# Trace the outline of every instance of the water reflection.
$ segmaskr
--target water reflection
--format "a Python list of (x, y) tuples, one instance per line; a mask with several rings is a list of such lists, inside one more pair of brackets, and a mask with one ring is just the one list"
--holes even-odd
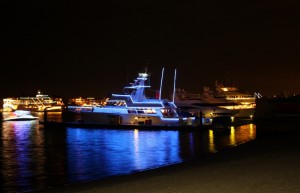
[(216, 152), (215, 144), (214, 139), (214, 134), (213, 130), (209, 130), (208, 133), (208, 140), (209, 138), (208, 143), (208, 151), (211, 152)]
[(137, 171), (150, 169), (180, 162), (220, 151), (224, 148), (237, 145), (256, 138), (256, 130), (255, 125), (251, 124), (238, 127), (233, 127), (227, 132), (220, 132), (213, 130), (209, 130), (205, 132), (152, 131), (140, 130), (128, 130), (73, 128), (43, 128), (38, 121), (17, 121), (15, 122), (3, 122), (1, 133), (1, 148), (2, 192), (22, 192), (70, 183), (100, 179), (104, 178), (108, 176), (126, 174)]
[(27, 189), (31, 189), (33, 183), (36, 186), (40, 186), (39, 183), (43, 187), (43, 182), (39, 180), (35, 181), (32, 177), (41, 175), (44, 171), (45, 157), (42, 132), (39, 130), (39, 126), (37, 121), (14, 121), (10, 122), (6, 122), (2, 123), (1, 142), (1, 167), (3, 183), (3, 191), (14, 191), (16, 189), (21, 191)]
[(248, 124), (250, 125), (245, 125), (237, 127), (232, 126), (229, 130), (221, 131), (210, 129), (203, 133), (201, 132), (179, 132), (180, 139), (181, 157), (184, 160), (205, 155), (212, 153), (217, 153), (215, 152), (220, 151), (224, 148), (238, 145), (254, 139), (256, 138), (256, 126), (252, 124)]
[(160, 132), (154, 131), (122, 130), (101, 130), (101, 131), (93, 129), (67, 128), (67, 142), (68, 170), (71, 181), (88, 180), (105, 177), (105, 176), (128, 173), (134, 171), (143, 170), (181, 161), (178, 152), (179, 145), (178, 132), (174, 131), (164, 131)]

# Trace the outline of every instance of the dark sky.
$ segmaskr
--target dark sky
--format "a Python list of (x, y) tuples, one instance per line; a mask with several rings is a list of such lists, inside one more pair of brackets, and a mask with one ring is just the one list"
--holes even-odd
[(159, 89), (161, 70), (165, 68), (164, 90), (166, 98), (173, 85), (174, 68), (178, 70), (176, 86), (192, 92), (202, 92), (203, 86), (213, 87), (215, 81), (237, 85), (242, 91), (259, 92), (263, 95), (277, 94), (283, 92), (300, 94), (300, 2), (296, 0), (274, 1), (269, 0), (217, 1), (183, 1), (179, 3), (169, 0), (137, 0), (65, 1), (16, 1), (2, 0), (0, 4), (1, 28), (0, 41), (1, 84), (0, 97), (23, 96), (34, 96), (39, 89), (46, 94), (67, 97), (90, 96), (99, 97), (106, 96), (113, 92), (118, 92), (140, 72), (147, 68), (152, 75), (151, 84), (153, 89)]

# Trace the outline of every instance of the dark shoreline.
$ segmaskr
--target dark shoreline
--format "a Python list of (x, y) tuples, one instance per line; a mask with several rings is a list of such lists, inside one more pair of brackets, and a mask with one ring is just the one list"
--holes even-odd
[(171, 192), (203, 192), (207, 193), (212, 192), (299, 192), (300, 188), (300, 175), (298, 171), (300, 171), (300, 134), (300, 130), (296, 131), (262, 131), (258, 130), (256, 139), (232, 148), (225, 149), (217, 153), (201, 157), (194, 160), (150, 170), (138, 172), (126, 175), (110, 177), (103, 180), (73, 184), (36, 191), (32, 191), (37, 193), (58, 192), (103, 192), (107, 193), (114, 192), (130, 193), (135, 192)]

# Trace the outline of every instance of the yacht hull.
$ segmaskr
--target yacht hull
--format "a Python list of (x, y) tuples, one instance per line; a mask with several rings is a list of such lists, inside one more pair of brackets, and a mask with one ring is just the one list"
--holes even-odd
[(66, 122), (90, 123), (95, 123), (115, 125), (140, 125), (167, 126), (174, 126), (191, 125), (198, 126), (200, 121), (196, 121), (195, 117), (178, 117), (174, 118), (170, 117), (170, 118), (166, 117), (164, 118), (156, 116), (143, 115), (125, 114), (114, 114), (91, 112), (68, 112), (68, 111), (63, 113), (63, 121)]

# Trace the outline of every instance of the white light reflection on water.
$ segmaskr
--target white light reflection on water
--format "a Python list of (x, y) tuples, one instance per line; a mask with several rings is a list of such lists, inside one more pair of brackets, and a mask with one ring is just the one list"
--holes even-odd
[(252, 124), (231, 128), (229, 132), (218, 132), (214, 130), (208, 130), (204, 132), (184, 132), (160, 130), (159, 131), (133, 130), (101, 129), (75, 128), (45, 128), (36, 121), (19, 121), (17, 122), (3, 122), (1, 132), (1, 148), (0, 157), (2, 174), (1, 181), (0, 192), (22, 192), (73, 183), (101, 179), (109, 176), (126, 174), (142, 170), (146, 170), (180, 162), (198, 157), (219, 151), (227, 147), (234, 146), (256, 138), (256, 126)]

